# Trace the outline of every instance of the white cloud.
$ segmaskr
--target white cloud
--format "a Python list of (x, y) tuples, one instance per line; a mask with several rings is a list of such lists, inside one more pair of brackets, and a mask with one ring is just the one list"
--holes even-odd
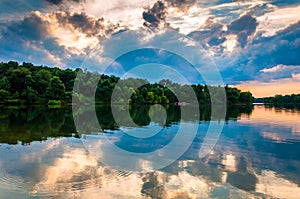
[(300, 69), (300, 65), (286, 65), (280, 64), (270, 68), (265, 68), (259, 71), (262, 73), (256, 78), (262, 81), (268, 81), (273, 80), (286, 78), (290, 78), (293, 80), (299, 80)]
[(237, 35), (231, 34), (226, 36), (226, 41), (221, 45), (225, 47), (225, 51), (229, 52), (233, 52), (236, 48), (238, 42), (237, 41)]
[(143, 24), (142, 14), (144, 10), (144, 7), (151, 6), (157, 1), (155, 0), (133, 0), (129, 1), (119, 0), (112, 0), (108, 1), (104, 0), (87, 0), (84, 4), (80, 5), (80, 4), (75, 6), (71, 8), (71, 11), (79, 12), (84, 11), (88, 14), (98, 18), (105, 17), (103, 18), (108, 19), (112, 22), (122, 23), (122, 25), (131, 27), (131, 29), (135, 29), (139, 27)]
[(221, 4), (213, 6), (211, 7), (214, 9), (218, 9), (231, 8), (235, 7), (248, 6), (254, 6), (256, 5), (265, 3), (265, 1), (258, 0), (255, 0), (251, 1), (240, 1), (228, 3)]
[(300, 6), (295, 7), (294, 5), (293, 7), (279, 8), (275, 8), (273, 12), (269, 12), (259, 17), (257, 17), (257, 19), (259, 23), (257, 30), (260, 31), (264, 32), (262, 36), (272, 36), (276, 34), (276, 32), (277, 32), (286, 28), (290, 25), (300, 21), (300, 13), (299, 15)]
[(188, 12), (186, 13), (177, 12), (177, 10), (175, 9), (170, 8), (168, 11), (168, 15), (166, 19), (167, 23), (168, 23), (174, 28), (178, 28), (180, 33), (185, 34), (187, 34), (198, 29), (202, 26), (211, 15), (208, 9), (194, 6), (195, 7), (190, 8)]
[(300, 81), (300, 73), (296, 74), (292, 74), (292, 79), (299, 81)]
[(265, 68), (261, 70), (260, 71), (260, 72), (267, 73), (271, 73), (276, 72), (280, 70), (282, 70), (286, 68), (287, 68), (287, 66), (280, 64), (278, 65), (277, 65), (271, 68)]
[(237, 18), (242, 15), (246, 13), (252, 8), (258, 5), (265, 3), (264, 1), (253, 1), (249, 2), (247, 1), (241, 2), (237, 2), (218, 4), (212, 1), (199, 1), (198, 4), (192, 7), (186, 13), (178, 12), (175, 8), (170, 8), (168, 11), (167, 22), (174, 28), (178, 28), (180, 33), (187, 34), (193, 31), (203, 28), (200, 26), (204, 25), (208, 18), (212, 18), (217, 21), (221, 21), (225, 23), (229, 23)]

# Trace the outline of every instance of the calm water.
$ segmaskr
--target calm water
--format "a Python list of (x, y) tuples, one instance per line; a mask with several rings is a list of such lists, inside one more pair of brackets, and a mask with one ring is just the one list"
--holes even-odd
[[(296, 109), (274, 108), (262, 106), (246, 107), (230, 107), (222, 133), (212, 151), (205, 158), (199, 158), (198, 154), (210, 121), (210, 110), (201, 109), (201, 115), (192, 116), (184, 121), (180, 121), (180, 107), (167, 107), (167, 118), (160, 119), (161, 112), (156, 112), (158, 121), (150, 121), (149, 107), (133, 107), (130, 112), (133, 119), (140, 127), (129, 126), (125, 116), (117, 125), (110, 111), (110, 107), (96, 107), (98, 120), (103, 130), (101, 131), (89, 123), (90, 110), (79, 110), (75, 113), (91, 131), (82, 136), (75, 128), (71, 108), (51, 109), (47, 107), (11, 108), (1, 108), (0, 120), (0, 198), (134, 198), (299, 198), (300, 188), (300, 111)], [(87, 149), (95, 140), (104, 142), (102, 138), (105, 137), (124, 150), (139, 153), (145, 153), (154, 151), (170, 143), (175, 136), (178, 129), (183, 123), (188, 137), (190, 126), (199, 125), (197, 134), (188, 150), (177, 160), (167, 167), (157, 170), (151, 170), (151, 162), (139, 162), (149, 168), (149, 172), (138, 172), (127, 170), (119, 170), (101, 162), (101, 157), (116, 156), (108, 151), (97, 151), (101, 155), (97, 156)], [(159, 133), (151, 137), (146, 135), (144, 139), (135, 139), (126, 133), (127, 129), (137, 133), (150, 132), (154, 129), (160, 129)], [(122, 115), (123, 106), (116, 109)], [(212, 120), (218, 121), (218, 117)], [(93, 141), (87, 143), (89, 139)]]

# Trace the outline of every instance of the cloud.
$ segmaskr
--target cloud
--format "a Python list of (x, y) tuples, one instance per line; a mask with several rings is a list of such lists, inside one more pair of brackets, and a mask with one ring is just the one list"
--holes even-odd
[(144, 20), (142, 16), (145, 9), (153, 6), (156, 0), (132, 0), (128, 1), (120, 0), (112, 0), (108, 1), (104, 0), (87, 0), (83, 3), (70, 5), (69, 12), (84, 12), (93, 17), (98, 18), (102, 18), (108, 19), (115, 24), (118, 23), (122, 26), (130, 27), (132, 29), (136, 29), (143, 26)]
[[(44, 0), (47, 2), (51, 4), (58, 5), (62, 4), (64, 2), (64, 0)], [(66, 1), (68, 1), (74, 3), (85, 2), (85, 0), (65, 0)]]
[(286, 95), (287, 94), (300, 93), (300, 83), (299, 79), (296, 78), (300, 76), (294, 75), (293, 76), (295, 77), (291, 78), (284, 78), (282, 79), (274, 80), (267, 82), (263, 82), (255, 80), (256, 81), (241, 82), (240, 84), (236, 85), (235, 86), (243, 91), (251, 91), (255, 97), (264, 97), (273, 96), (276, 94), (282, 94)]
[[(217, 57), (213, 57), (221, 68), (223, 76), (226, 82), (234, 84), (238, 84), (242, 81), (246, 81), (259, 80), (264, 82), (271, 81), (274, 79), (287, 78), (291, 78), (291, 75), (299, 70), (300, 60), (299, 61), (300, 47), (300, 22), (290, 26), (284, 30), (280, 31), (275, 35), (270, 37), (265, 37), (259, 34), (255, 35), (245, 48), (238, 51), (233, 54), (229, 54)], [(265, 72), (268, 71), (275, 71), (276, 68), (278, 72)], [(276, 65), (286, 65), (284, 66), (278, 66)]]
[(45, 0), (48, 2), (56, 5), (61, 4), (63, 0)]
[(226, 40), (225, 36), (226, 34), (224, 28), (224, 26), (220, 23), (214, 20), (213, 17), (209, 17), (201, 27), (200, 30), (194, 31), (187, 35), (190, 37), (194, 39), (200, 43), (201, 44), (207, 47), (215, 46), (219, 46), (219, 51), (223, 50), (221, 46), (219, 45), (221, 44)]
[(79, 65), (78, 60), (82, 61), (87, 54), (88, 51), (106, 37), (120, 30), (119, 24), (114, 24), (102, 18), (94, 18), (84, 13), (54, 12), (43, 14), (37, 11), (35, 11), (24, 17), (22, 20), (9, 22), (5, 24), (0, 24), (1, 55), (0, 57), (4, 60), (16, 59), (21, 61), (32, 61), (33, 63), (64, 66), (69, 64), (72, 65)]
[(197, 0), (166, 0), (167, 5), (170, 7), (178, 8), (177, 9), (177, 10), (182, 11), (187, 11), (188, 9), (196, 4)]
[(249, 48), (248, 51), (248, 55), (250, 55), (246, 61), (249, 67), (252, 66), (259, 66), (259, 69), (270, 67), (280, 64), (287, 65), (300, 65), (299, 55), (300, 53), (300, 39), (299, 41), (300, 33), (300, 21), (298, 23), (291, 25), (285, 29), (279, 32), (275, 35), (270, 37), (257, 37)]
[(102, 41), (106, 38), (118, 32), (124, 28), (116, 24), (112, 23), (102, 18), (97, 18), (90, 16), (85, 13), (56, 12), (45, 15), (45, 18), (52, 21), (51, 25), (52, 35), (57, 38), (58, 43), (66, 47), (71, 53), (79, 55), (86, 55), (87, 52), (97, 46)]
[(47, 38), (42, 42), (43, 48), (50, 52), (51, 54), (56, 55), (64, 55), (68, 54), (68, 53), (65, 48), (58, 43), (57, 38), (50, 37), (48, 38)]
[(271, 36), (275, 35), (278, 31), (282, 31), (283, 30), (292, 24), (297, 23), (300, 19), (299, 12), (300, 8), (300, 4), (299, 6), (287, 7), (280, 8), (274, 7), (273, 8), (272, 12), (266, 12), (261, 16), (257, 18), (257, 19), (259, 23), (258, 30), (263, 33), (263, 36), (268, 37), (266, 36)]
[(266, 9), (266, 2), (262, 1), (241, 1), (237, 2), (229, 1), (217, 1), (217, 3), (214, 2), (216, 1), (212, 1), (210, 6), (207, 8), (213, 16), (221, 22), (225, 24), (229, 24), (240, 17), (244, 15), (260, 16), (262, 12), (263, 13), (268, 12), (268, 9)]
[(152, 28), (163, 27), (170, 27), (168, 23), (166, 23), (166, 19), (169, 13), (170, 9), (170, 8), (174, 8), (176, 10), (171, 13), (179, 14), (176, 12), (182, 12), (187, 13), (191, 7), (195, 5), (197, 1), (195, 0), (160, 0), (155, 3), (152, 8), (147, 8), (143, 13), (143, 18), (145, 21), (144, 26)]
[(18, 36), (30, 40), (35, 40), (33, 41), (39, 40), (47, 36), (48, 32), (48, 23), (43, 21), (41, 17), (40, 16), (40, 12), (36, 11), (38, 12), (33, 12), (28, 16), (26, 16), (23, 20), (15, 22), (13, 22), (7, 26), (4, 30), (2, 34), (5, 38), (6, 36), (10, 37), (13, 36)]
[(300, 73), (300, 65), (286, 65), (280, 64), (270, 68), (265, 68), (260, 70), (261, 73), (260, 74), (257, 78), (258, 79), (261, 81), (268, 81), (285, 78), (291, 78), (295, 77), (295, 74)]
[[(40, 12), (36, 11), (25, 17), (19, 21), (14, 21), (10, 23), (5, 24), (5, 27), (1, 26), (0, 49), (0, 58), (7, 61), (12, 59), (14, 60), (27, 61), (39, 64), (49, 64), (53, 65), (60, 64), (60, 60), (57, 54), (52, 54), (47, 50), (43, 46), (43, 41), (51, 36), (50, 31), (50, 26), (49, 22), (43, 20)], [(57, 51), (61, 47), (60, 52), (64, 51), (63, 46), (56, 46)]]
[[(264, 82), (285, 78), (297, 78), (298, 70), (293, 66), (299, 66), (300, 42), (300, 25), (298, 12), (300, 4), (298, 0), (286, 1), (282, 0), (274, 1), (243, 1), (221, 0), (206, 0), (202, 1), (192, 0), (150, 0), (146, 1), (134, 0), (129, 1), (115, 0), (108, 1), (100, 0), (45, 0), (41, 1), (27, 0), (17, 0), (13, 2), (6, 0), (1, 0), (0, 5), (0, 61), (15, 59), (22, 61), (31, 61), (40, 64), (61, 64), (73, 66), (78, 66), (88, 52), (111, 36), (126, 29), (137, 31), (137, 36), (140, 27), (147, 27), (163, 31), (167, 28), (174, 29), (193, 38), (206, 49), (220, 69), (226, 83), (238, 83), (245, 81), (260, 80)], [(130, 45), (130, 42), (141, 42), (136, 38), (129, 38), (124, 44)], [(159, 37), (159, 31), (153, 31), (151, 37)], [(116, 51), (123, 47), (113, 46), (110, 51)], [(177, 45), (173, 45), (174, 50), (181, 47)]]
[(260, 71), (260, 72), (267, 73), (271, 73), (276, 72), (285, 68), (287, 67), (281, 64), (278, 65), (271, 68), (265, 68), (261, 70)]
[(143, 25), (147, 27), (154, 28), (156, 28), (160, 26), (161, 25), (165, 25), (165, 20), (167, 13), (165, 4), (161, 1), (157, 1), (153, 6), (152, 8), (149, 8), (143, 12), (143, 18), (145, 21)]
[(77, 30), (83, 33), (87, 36), (89, 37), (94, 36), (98, 36), (103, 37), (113, 32), (120, 27), (119, 26), (118, 24), (114, 24), (108, 23), (103, 19), (105, 18), (96, 18), (89, 16), (85, 13), (79, 13), (61, 12), (52, 13), (61, 27), (62, 26), (69, 28), (67, 27), (71, 26), (75, 31)]
[[(207, 47), (215, 52), (221, 53), (226, 52), (232, 52), (237, 49), (238, 46), (244, 48), (247, 44), (249, 40), (250, 36), (252, 36), (255, 32), (257, 25), (256, 19), (249, 15), (244, 15), (227, 25), (225, 25), (216, 20), (212, 17), (208, 18), (204, 24), (196, 31), (191, 32), (188, 36), (189, 36), (196, 40), (200, 43), (205, 45)], [(214, 47), (210, 48), (209, 47)]]
[(292, 74), (292, 79), (298, 81), (300, 81), (300, 73), (296, 74)]
[(256, 28), (258, 24), (255, 18), (249, 15), (246, 15), (242, 16), (228, 25), (228, 32), (237, 35), (238, 41), (241, 47), (244, 48), (247, 43), (249, 36), (251, 36), (256, 30)]

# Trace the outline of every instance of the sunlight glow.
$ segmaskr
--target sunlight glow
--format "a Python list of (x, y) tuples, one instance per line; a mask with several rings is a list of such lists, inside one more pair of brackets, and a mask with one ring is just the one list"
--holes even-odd
[(292, 78), (276, 80), (274, 80), (270, 82), (264, 82), (254, 81), (246, 82), (235, 86), (238, 88), (242, 90), (243, 91), (251, 91), (255, 98), (264, 97), (274, 96), (277, 94), (287, 95), (290, 94), (295, 94), (300, 93), (300, 81), (297, 81), (300, 75), (298, 74), (294, 74)]

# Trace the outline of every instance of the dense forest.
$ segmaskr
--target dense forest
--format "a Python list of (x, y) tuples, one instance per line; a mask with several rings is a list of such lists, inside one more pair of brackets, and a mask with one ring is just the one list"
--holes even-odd
[(72, 92), (74, 81), (76, 77), (76, 72), (70, 69), (62, 70), (58, 68), (54, 68), (42, 66), (35, 66), (30, 63), (24, 63), (20, 65), (16, 62), (11, 62), (5, 63), (0, 63), (0, 103), (17, 104), (38, 104), (47, 103), (51, 100), (56, 100), (66, 102), (70, 102), (71, 100)]
[[(94, 99), (91, 99), (91, 102), (102, 103), (112, 102), (119, 103), (124, 103), (128, 92), (131, 96), (129, 102), (133, 104), (170, 104), (179, 102), (173, 91), (175, 90), (179, 91), (181, 96), (185, 96), (180, 101), (188, 101), (189, 95), (187, 91), (190, 85), (183, 85), (167, 80), (162, 80), (157, 83), (148, 83), (146, 80), (129, 78), (124, 80), (116, 76), (100, 75), (96, 73), (80, 69), (62, 69), (53, 67), (39, 66), (35, 66), (30, 63), (24, 63), (20, 64), (16, 62), (11, 61), (7, 63), (0, 63), (0, 104), (67, 104), (72, 102), (73, 95), (73, 102), (79, 102), (94, 86), (93, 82), (97, 81), (96, 94)], [(253, 104), (253, 95), (249, 92), (242, 92), (236, 88), (225, 86), (228, 104)], [(197, 84), (198, 85), (191, 85), (200, 104), (209, 104), (211, 101), (210, 91), (220, 88)], [(84, 86), (80, 89), (80, 93), (74, 93), (73, 88), (76, 78), (80, 79), (84, 82)], [(114, 88), (119, 95), (111, 101), (111, 98)], [(136, 85), (140, 85), (145, 84), (135, 90)], [(82, 77), (76, 75), (81, 73)], [(117, 85), (127, 85), (123, 87)]]
[(297, 105), (295, 104), (300, 104), (300, 94), (293, 94), (289, 95), (276, 95), (273, 97), (268, 97), (264, 98), (264, 103), (269, 104), (279, 105), (286, 104), (292, 104)]

